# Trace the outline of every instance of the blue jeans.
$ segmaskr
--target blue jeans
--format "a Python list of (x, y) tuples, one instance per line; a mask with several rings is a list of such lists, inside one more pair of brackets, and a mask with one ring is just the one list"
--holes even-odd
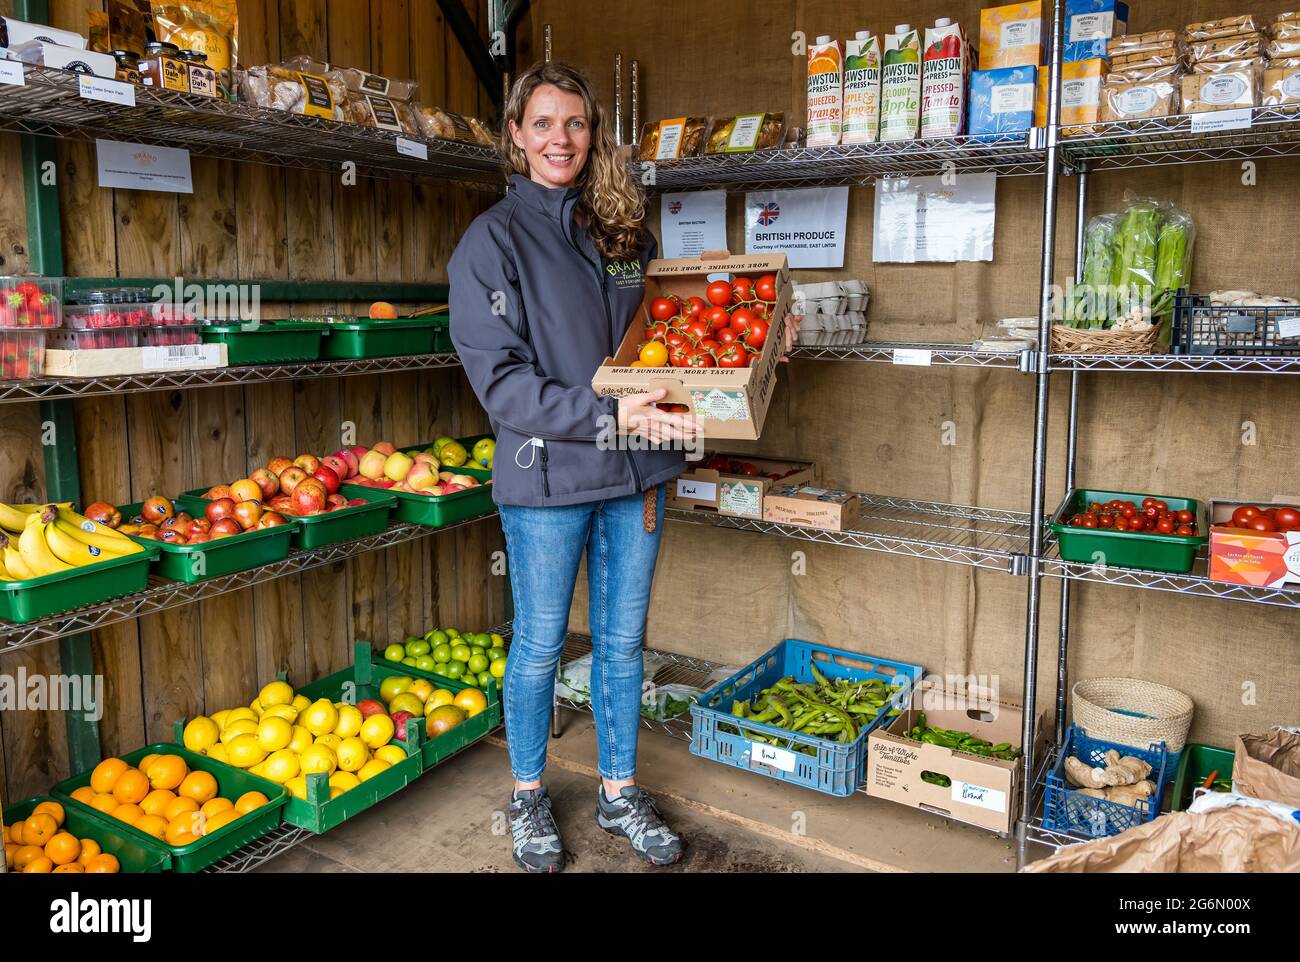
[(665, 495), (661, 485), (657, 494), (655, 533), (646, 533), (643, 522), (643, 494), (571, 506), (542, 507), (498, 506), (507, 546), (515, 610), (514, 628), (504, 681), (505, 722), (513, 776), (522, 783), (540, 779), (544, 770), (554, 689), (581, 557), (586, 549), (593, 653), (591, 696), (597, 734), (600, 775), (609, 780), (629, 779), (635, 775), (643, 672), (642, 649), (653, 574), (660, 541)]

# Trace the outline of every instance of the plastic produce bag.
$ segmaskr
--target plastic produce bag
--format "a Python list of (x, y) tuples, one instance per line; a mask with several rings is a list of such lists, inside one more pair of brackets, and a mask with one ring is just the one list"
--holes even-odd
[(1195, 225), (1189, 214), (1175, 207), (1167, 207), (1158, 234), (1153, 315), (1159, 317), (1167, 314), (1172, 310), (1175, 294), (1189, 286), (1195, 237)]
[[(591, 691), (591, 675), (594, 656), (589, 654), (568, 662), (561, 667), (555, 689), (555, 693), (557, 697), (584, 704), (590, 701)], [(643, 681), (647, 683), (652, 681), (654, 676), (667, 662), (663, 657), (652, 652), (643, 651)]]
[(1119, 214), (1109, 213), (1092, 217), (1085, 228), (1084, 243), (1084, 260), (1082, 278), (1066, 305), (1065, 322), (1075, 327), (1101, 327), (1107, 319), (1106, 305), (1109, 301), (1109, 290), (1114, 268), (1114, 237), (1121, 219)]
[(661, 722), (676, 718), (688, 712), (691, 704), (703, 694), (701, 690), (688, 685), (674, 684), (659, 686), (648, 683), (642, 695), (641, 713), (644, 717)]

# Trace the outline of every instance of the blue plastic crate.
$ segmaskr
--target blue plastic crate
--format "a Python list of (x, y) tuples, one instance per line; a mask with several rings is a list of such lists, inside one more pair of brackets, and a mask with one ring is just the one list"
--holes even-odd
[[(922, 666), (895, 661), (788, 638), (725, 682), (707, 691), (691, 708), (693, 728), (690, 750), (695, 755), (836, 796), (851, 795), (865, 780), (866, 743), (870, 732), (888, 721), (888, 709), (882, 710), (852, 743), (846, 744), (732, 716), (733, 701), (747, 700), (785, 676), (800, 682), (813, 682), (812, 665), (828, 679), (882, 679), (888, 683), (905, 685), (890, 701), (895, 709), (908, 706), (912, 689), (923, 676)], [(776, 741), (774, 745), (759, 744), (739, 733), (742, 729)], [(811, 746), (817, 753), (812, 755), (793, 750), (799, 746)]]
[[(1159, 813), (1167, 779), (1169, 755), (1163, 742), (1143, 749), (1090, 738), (1082, 728), (1072, 725), (1068, 732), (1059, 758), (1047, 779), (1044, 816), (1044, 826), (1049, 829), (1091, 838), (1110, 836), (1150, 821)], [(1104, 767), (1105, 752), (1113, 749), (1124, 755), (1140, 758), (1153, 766), (1149, 778), (1156, 786), (1156, 793), (1132, 807), (1085, 795), (1071, 787), (1065, 775), (1065, 759), (1074, 757), (1093, 767)]]

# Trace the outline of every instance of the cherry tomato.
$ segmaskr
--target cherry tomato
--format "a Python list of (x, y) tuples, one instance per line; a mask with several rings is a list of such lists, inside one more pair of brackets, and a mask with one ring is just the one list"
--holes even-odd
[(734, 343), (725, 346), (717, 353), (717, 365), (722, 368), (743, 368), (749, 366), (749, 355), (740, 344)]
[(1091, 529), (1099, 527), (1096, 517), (1092, 514), (1085, 516), (1082, 522), (1082, 527)]
[(732, 292), (732, 299), (737, 303), (747, 302), (753, 299), (753, 283), (750, 278), (742, 277), (737, 277), (733, 282), (731, 286)]
[(731, 327), (735, 332), (743, 337), (747, 334), (750, 328), (753, 324), (759, 321), (752, 311), (747, 308), (739, 308), (731, 314)]
[(769, 327), (768, 322), (757, 318), (751, 322), (748, 331), (744, 337), (744, 341), (750, 348), (761, 349), (765, 342)]
[(708, 323), (702, 320), (696, 320), (689, 323), (684, 330), (687, 336), (697, 341), (709, 336), (711, 329)]
[(673, 302), (666, 298), (661, 297), (653, 300), (651, 304), (650, 311), (652, 318), (656, 321), (665, 322), (678, 314), (678, 306)]
[(669, 354), (669, 363), (674, 367), (687, 367), (689, 359), (689, 354), (684, 346), (678, 346), (670, 349)]
[(1167, 513), (1169, 510), (1168, 503), (1158, 499), (1154, 501), (1154, 506), (1161, 514)]
[(1151, 497), (1147, 497), (1142, 499), (1141, 505), (1143, 509), (1153, 506), (1157, 500)]
[(1251, 520), (1260, 515), (1260, 509), (1254, 505), (1242, 505), (1234, 510), (1231, 520), (1234, 527), (1244, 528), (1248, 528)]
[(738, 336), (735, 331), (728, 326), (720, 330), (715, 331), (714, 338), (721, 344), (725, 346), (737, 340)]
[(1100, 512), (1102, 509), (1101, 503), (1094, 502), (1089, 505), (1089, 512)]
[(1183, 525), (1191, 524), (1194, 519), (1194, 515), (1192, 511), (1185, 509), (1183, 509), (1176, 512), (1176, 516), (1179, 523)]
[(1129, 525), (1128, 520), (1122, 516), (1107, 515), (1103, 517), (1101, 527), (1107, 527), (1105, 522), (1108, 518), (1113, 520), (1111, 526), (1117, 531), (1125, 531), (1129, 530)]
[(1181, 536), (1193, 536), (1195, 533), (1193, 528), (1187, 524), (1182, 524), (1175, 530), (1175, 534)]
[(1275, 522), (1279, 530), (1292, 530), (1300, 528), (1300, 509), (1293, 507), (1281, 507), (1276, 510), (1275, 518)]
[(1108, 514), (1102, 516), (1100, 522), (1100, 528), (1114, 528), (1116, 524), (1116, 518), (1112, 515)]
[(1120, 512), (1125, 518), (1130, 519), (1134, 518), (1138, 513), (1136, 507), (1130, 503), (1126, 503), (1124, 507), (1120, 509)]
[(715, 352), (722, 346), (720, 342), (712, 337), (707, 337), (700, 340), (698, 347), (701, 350), (709, 351), (711, 353)]
[(1142, 510), (1145, 517), (1151, 520), (1158, 520), (1160, 513), (1158, 509), (1153, 504), (1147, 506)]
[(732, 297), (732, 286), (725, 281), (718, 280), (709, 284), (706, 290), (706, 297), (710, 304), (719, 307), (725, 307), (731, 303)]
[(759, 277), (754, 283), (753, 288), (755, 296), (761, 301), (772, 302), (776, 301), (776, 279), (774, 275), (770, 274), (766, 274)]
[(715, 358), (707, 352), (701, 351), (695, 351), (690, 354), (687, 367), (692, 368), (712, 368), (716, 366)]
[(704, 311), (701, 319), (707, 322), (714, 331), (719, 331), (730, 327), (731, 321), (731, 315), (724, 307), (710, 307)]
[(1175, 528), (1175, 523), (1166, 517), (1158, 522), (1156, 528), (1157, 532), (1164, 534), (1174, 533)]
[(1250, 520), (1247, 527), (1254, 531), (1267, 533), (1276, 531), (1277, 527), (1272, 520), (1265, 515), (1261, 514)]
[(665, 337), (665, 341), (670, 348), (681, 347), (686, 345), (688, 341), (687, 335), (679, 329), (674, 328), (668, 331)]
[(700, 318), (708, 305), (703, 299), (697, 296), (690, 296), (685, 303), (683, 313), (692, 319)]

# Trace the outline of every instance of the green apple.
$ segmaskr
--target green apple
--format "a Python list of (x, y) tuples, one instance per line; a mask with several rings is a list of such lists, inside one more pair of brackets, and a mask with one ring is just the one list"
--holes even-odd
[(472, 454), (473, 461), (477, 464), (488, 469), (492, 468), (495, 449), (495, 440), (491, 438), (482, 438), (473, 445)]

